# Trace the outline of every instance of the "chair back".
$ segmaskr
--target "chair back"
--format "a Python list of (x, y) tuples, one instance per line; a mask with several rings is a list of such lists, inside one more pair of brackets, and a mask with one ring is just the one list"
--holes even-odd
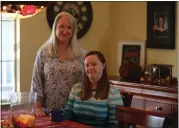
[(124, 106), (129, 107), (131, 106), (132, 98), (133, 98), (133, 94), (132, 94), (128, 92), (122, 92), (122, 97), (124, 105)]
[[(157, 113), (152, 112), (148, 112), (146, 111), (133, 108), (121, 106), (117, 106), (116, 109), (116, 118), (118, 122), (120, 122), (131, 124), (138, 125), (142, 126), (146, 128), (161, 128), (163, 127), (163, 123), (165, 118), (164, 116), (160, 115)], [(122, 128), (125, 126), (123, 125), (122, 125)], [(121, 128), (121, 126), (117, 126), (119, 127)], [(121, 125), (120, 123), (118, 124)]]

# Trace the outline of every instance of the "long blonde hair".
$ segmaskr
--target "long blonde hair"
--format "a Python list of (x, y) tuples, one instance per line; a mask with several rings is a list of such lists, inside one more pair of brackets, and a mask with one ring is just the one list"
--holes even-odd
[(56, 31), (56, 27), (59, 20), (63, 17), (64, 17), (68, 18), (71, 24), (73, 25), (74, 29), (72, 37), (69, 44), (68, 49), (67, 58), (65, 59), (73, 59), (75, 57), (81, 56), (82, 54), (82, 53), (78, 45), (77, 38), (77, 24), (75, 19), (70, 13), (66, 12), (62, 12), (58, 14), (55, 19), (53, 25), (51, 34), (49, 38), (40, 49), (42, 50), (44, 55), (54, 57), (54, 56), (58, 56), (58, 47), (59, 47), (57, 42)]

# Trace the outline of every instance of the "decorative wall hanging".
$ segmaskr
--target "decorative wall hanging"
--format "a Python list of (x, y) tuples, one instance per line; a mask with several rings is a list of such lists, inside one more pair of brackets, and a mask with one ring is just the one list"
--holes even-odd
[(1, 12), (2, 16), (16, 19), (19, 19), (31, 17), (43, 11), (45, 8), (50, 2), (46, 1), (1, 1)]
[(169, 49), (175, 49), (175, 1), (163, 1), (159, 2), (155, 1), (156, 2), (147, 2), (147, 47), (150, 48)]
[(53, 23), (55, 18), (60, 12), (65, 11), (71, 13), (75, 18), (77, 22), (78, 28), (77, 38), (79, 39), (85, 35), (90, 27), (92, 22), (92, 7), (90, 2), (88, 1), (57, 1), (59, 2), (54, 2), (50, 4), (49, 5), (47, 8), (47, 20), (50, 27), (52, 30)]
[[(141, 66), (142, 70), (144, 70), (145, 64), (145, 41), (119, 41), (118, 44), (117, 65), (117, 69), (123, 64), (130, 63), (135, 64), (139, 64)], [(118, 75), (118, 72), (117, 73)]]

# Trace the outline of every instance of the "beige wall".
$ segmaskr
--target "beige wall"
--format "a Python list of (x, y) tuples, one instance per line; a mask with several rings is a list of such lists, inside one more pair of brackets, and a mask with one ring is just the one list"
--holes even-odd
[[(88, 50), (99, 50), (105, 55), (107, 62), (108, 67), (108, 71), (110, 75), (115, 75), (117, 70), (116, 66), (117, 62), (116, 63), (117, 51), (117, 42), (120, 40), (129, 40), (133, 41), (140, 40), (146, 40), (146, 9), (147, 5), (146, 2), (91, 2), (93, 9), (93, 21), (91, 27), (83, 38), (79, 40), (81, 46)], [(36, 16), (27, 19), (23, 19), (19, 22), (21, 23), (20, 30), (20, 58), (21, 56), (20, 63), (20, 91), (29, 91), (31, 81), (33, 66), (35, 58), (37, 52), (40, 47), (49, 36), (51, 32), (46, 19), (46, 10)], [(177, 71), (178, 69), (178, 55), (177, 57), (178, 49), (178, 43), (176, 40), (176, 50), (165, 50), (147, 49), (147, 63), (159, 63), (174, 64), (173, 75), (178, 77)], [(176, 31), (176, 38), (177, 40), (178, 31)], [(178, 19), (178, 17), (175, 18)]]
[(86, 35), (81, 39), (80, 38), (79, 42), (81, 45), (83, 47), (88, 50), (100, 50), (107, 58), (108, 54), (108, 49), (110, 37), (109, 36), (109, 19), (110, 21), (109, 14), (109, 2), (90, 2), (92, 3), (93, 13), (93, 19), (92, 24)]
[[(110, 22), (110, 44), (109, 42), (110, 48), (110, 55), (109, 66), (110, 68), (109, 73), (111, 74), (115, 74), (115, 72), (119, 69), (116, 69), (117, 65), (116, 59), (117, 51), (117, 42), (120, 40), (141, 41), (145, 41), (147, 38), (147, 25), (146, 27), (147, 20), (146, 22), (147, 17), (146, 12), (147, 14), (147, 2), (111, 2), (110, 5), (110, 13), (109, 13), (111, 17)], [(176, 38), (175, 45), (176, 43), (176, 48), (175, 50), (157, 49), (151, 49), (147, 48), (146, 55), (146, 63), (149, 64), (153, 63), (160, 64), (170, 64), (174, 65), (173, 70), (173, 76), (179, 77), (178, 76), (178, 30), (176, 29)], [(178, 28), (178, 6), (177, 4), (176, 13), (176, 28)]]
[(45, 11), (35, 16), (30, 18), (24, 19), (23, 18), (20, 22), (20, 91), (29, 91), (32, 75), (33, 66), (36, 54), (41, 45), (46, 41), (50, 33), (50, 30), (46, 19), (46, 15)]

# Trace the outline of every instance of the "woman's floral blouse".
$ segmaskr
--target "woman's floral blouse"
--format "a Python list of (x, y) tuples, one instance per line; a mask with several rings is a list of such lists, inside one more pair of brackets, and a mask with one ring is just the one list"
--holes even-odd
[[(84, 56), (78, 57), (72, 60), (62, 60), (58, 57), (48, 57), (43, 55), (42, 52), (38, 52), (35, 60), (32, 78), (31, 87), (31, 91), (36, 92), (37, 94), (37, 98), (41, 103), (43, 107), (48, 108), (58, 108), (64, 106), (67, 101), (70, 92), (72, 87), (77, 83), (82, 81), (84, 72)], [(85, 55), (84, 49), (83, 51), (84, 55)]]

